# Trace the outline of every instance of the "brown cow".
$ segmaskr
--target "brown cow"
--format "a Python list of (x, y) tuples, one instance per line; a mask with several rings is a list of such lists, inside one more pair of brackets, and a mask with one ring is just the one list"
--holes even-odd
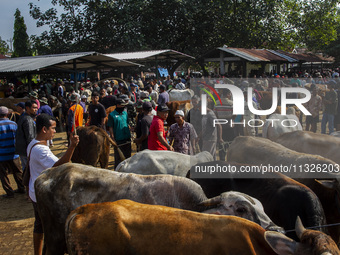
[(69, 254), (94, 254), (98, 255), (105, 254), (125, 254), (165, 254), (169, 255), (174, 254), (223, 254), (230, 255), (234, 254), (243, 255), (260, 254), (264, 255), (275, 254), (265, 240), (264, 235), (265, 230), (255, 223), (235, 216), (221, 216), (205, 214), (167, 207), (142, 204), (128, 200), (118, 200), (120, 201), (95, 204), (90, 204), (82, 206), (71, 212), (65, 224), (65, 230), (68, 250)]
[(258, 225), (248, 220), (233, 216), (208, 215), (164, 206), (142, 204), (128, 200), (118, 200), (120, 201), (84, 205), (71, 212), (66, 221), (65, 230), (69, 254), (112, 254), (146, 254), (150, 255), (157, 254), (215, 254), (238, 255), (248, 255), (255, 254), (262, 255), (278, 254), (283, 255), (328, 254), (339, 255), (339, 250), (330, 237), (319, 231), (306, 230), (298, 219), (296, 225), (296, 231), (301, 243), (292, 240), (280, 233), (265, 230)]
[[(90, 126), (86, 127), (77, 127), (77, 133), (79, 136), (79, 143), (76, 148), (71, 159), (73, 163), (80, 163), (88, 165), (97, 166), (99, 161), (101, 168), (108, 168), (109, 155), (110, 151), (110, 144), (117, 148), (118, 148), (117, 144), (111, 139), (103, 129), (95, 126)], [(121, 158), (125, 159), (122, 153), (119, 154)]]
[(174, 116), (177, 110), (182, 110), (186, 116), (188, 111), (192, 108), (191, 104), (191, 100), (186, 100), (184, 101), (174, 101), (166, 103), (166, 104), (170, 110), (169, 113), (167, 120), (166, 119), (168, 127), (169, 126), (175, 123), (176, 123), (175, 120)]

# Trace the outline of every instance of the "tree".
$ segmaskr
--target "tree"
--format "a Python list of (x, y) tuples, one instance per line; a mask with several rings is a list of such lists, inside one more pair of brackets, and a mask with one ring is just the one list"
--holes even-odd
[(7, 41), (2, 40), (0, 36), (0, 54), (1, 54), (3, 55), (8, 53), (9, 51), (9, 47), (7, 43), (5, 42)]
[(31, 52), (29, 38), (27, 34), (27, 28), (25, 24), (24, 19), (21, 15), (19, 9), (16, 9), (15, 16), (14, 26), (13, 47), (14, 48), (13, 57), (31, 56)]
[[(279, 49), (290, 49), (298, 45), (304, 45), (312, 49), (320, 49), (336, 38), (336, 32), (337, 17), (335, 0), (243, 0), (217, 0), (211, 1), (193, 0), (52, 0), (53, 5), (61, 5), (64, 9), (63, 14), (59, 15), (54, 7), (42, 13), (37, 5), (30, 4), (30, 15), (37, 20), (38, 26), (48, 25), (50, 29), (34, 39), (39, 54), (84, 51), (115, 52), (145, 50), (172, 49), (197, 57), (209, 50), (226, 45), (233, 47)], [(181, 61), (165, 63), (169, 69), (173, 69), (180, 65)]]

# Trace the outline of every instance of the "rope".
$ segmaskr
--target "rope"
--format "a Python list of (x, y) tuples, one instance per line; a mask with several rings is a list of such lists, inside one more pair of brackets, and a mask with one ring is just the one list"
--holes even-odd
[[(333, 223), (335, 224), (330, 224), (318, 226), (310, 227), (304, 227), (307, 229), (315, 229), (325, 227), (329, 227), (336, 226), (340, 225), (340, 223)], [(285, 231), (285, 234), (291, 232), (295, 232), (295, 229), (291, 229), (293, 230), (289, 230)]]

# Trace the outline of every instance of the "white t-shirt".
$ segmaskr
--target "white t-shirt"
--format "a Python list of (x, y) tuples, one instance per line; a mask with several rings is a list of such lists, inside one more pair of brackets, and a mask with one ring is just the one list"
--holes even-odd
[[(30, 160), (30, 171), (29, 192), (29, 197), (30, 197), (32, 201), (36, 202), (35, 190), (34, 189), (34, 183), (35, 181), (41, 173), (42, 171), (52, 167), (58, 160), (58, 159), (47, 146), (39, 144), (39, 145), (34, 146), (31, 153)], [(30, 143), (27, 148), (27, 156), (29, 156), (30, 151), (33, 145), (39, 142), (38, 140), (34, 139), (30, 142)]]

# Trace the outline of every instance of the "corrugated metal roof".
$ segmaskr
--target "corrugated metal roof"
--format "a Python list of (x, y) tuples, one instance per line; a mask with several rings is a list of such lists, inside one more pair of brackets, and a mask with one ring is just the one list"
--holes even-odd
[(228, 53), (236, 56), (242, 58), (251, 62), (256, 62), (267, 61), (269, 60), (264, 60), (261, 58), (255, 56), (246, 52), (240, 50), (240, 48), (221, 47), (220, 47), (218, 49)]
[(184, 59), (189, 59), (189, 58), (193, 59), (195, 58), (191, 56), (183, 53), (168, 49), (164, 50), (144, 51), (132, 52), (118, 53), (110, 54), (106, 54), (104, 55), (108, 56), (123, 60), (134, 60), (140, 62), (138, 61), (156, 60), (157, 57), (157, 60), (174, 59), (181, 59), (186, 58)]
[(280, 50), (276, 51), (285, 55), (295, 59), (299, 61), (306, 62), (326, 62), (328, 61), (324, 58), (320, 56), (314, 55), (316, 54), (304, 53), (291, 53)]
[(114, 67), (121, 66), (130, 66), (141, 65), (135, 63), (111, 57), (99, 53), (93, 52), (79, 52), (77, 53), (72, 53), (49, 55), (36, 56), (24, 57), (5, 59), (0, 60), (0, 73), (17, 72), (27, 72), (42, 71), (46, 69), (61, 69), (67, 71), (74, 70), (73, 64), (76, 63), (77, 70), (84, 70), (94, 68)]
[(294, 63), (294, 62), (298, 62), (298, 60), (293, 58), (289, 56), (274, 50), (268, 50), (266, 51), (270, 51), (270, 52), (279, 56), (285, 59), (289, 62)]

